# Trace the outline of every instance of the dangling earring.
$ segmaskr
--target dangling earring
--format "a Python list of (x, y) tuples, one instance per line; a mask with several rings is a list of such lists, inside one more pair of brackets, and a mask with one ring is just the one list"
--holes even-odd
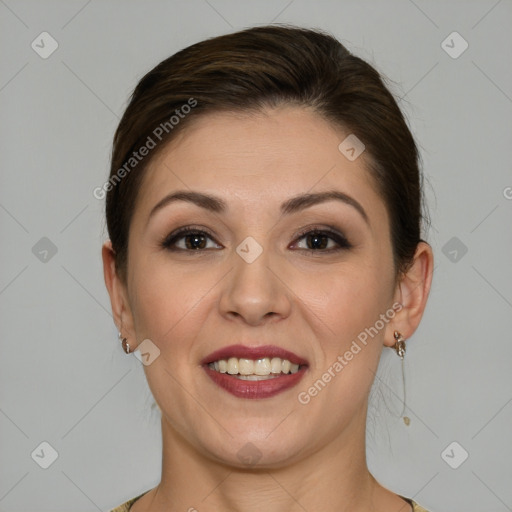
[(126, 354), (130, 354), (130, 347), (128, 341), (127, 343), (127, 338), (123, 338), (121, 332), (119, 332), (118, 336), (121, 341), (122, 346), (124, 351)]
[(402, 335), (402, 334), (397, 331), (394, 332), (395, 343), (394, 348), (397, 354), (401, 359), (402, 376), (403, 388), (403, 407), (400, 415), (403, 419), (404, 423), (408, 426), (410, 423), (410, 418), (404, 415), (406, 407), (406, 392), (405, 377), (404, 358), (406, 351), (406, 347), (405, 340)]

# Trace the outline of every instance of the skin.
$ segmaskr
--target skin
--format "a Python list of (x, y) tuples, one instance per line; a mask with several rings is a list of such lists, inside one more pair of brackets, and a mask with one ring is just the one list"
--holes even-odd
[[(149, 339), (160, 349), (160, 356), (144, 368), (151, 391), (162, 412), (163, 459), (161, 483), (133, 505), (132, 512), (195, 509), (201, 512), (224, 510), (241, 511), (291, 512), (308, 510), (404, 512), (412, 508), (397, 495), (382, 487), (368, 471), (365, 453), (365, 428), (368, 397), (382, 350), (393, 346), (395, 329), (409, 339), (421, 321), (431, 284), (433, 257), (429, 244), (419, 243), (411, 269), (397, 279), (393, 264), (389, 219), (385, 205), (366, 168), (365, 153), (351, 163), (337, 148), (347, 134), (306, 108), (287, 106), (256, 113), (217, 113), (198, 118), (152, 160), (137, 200), (130, 230), (126, 282), (117, 273), (110, 241), (103, 245), (104, 273), (116, 324), (134, 351), (142, 340)], [(309, 360), (308, 372), (297, 386), (271, 398), (252, 400), (237, 398), (213, 384), (199, 362), (213, 351), (237, 343), (255, 346), (274, 343)], [(360, 332), (374, 324), (396, 302), (403, 307), (306, 406), (298, 402), (297, 394), (308, 389), (350, 346)], [(352, 205), (332, 200), (283, 216), (279, 206), (293, 196), (336, 189), (354, 198), (366, 211), (368, 223)], [(160, 242), (175, 229), (190, 225), (210, 232), (206, 249), (173, 252), (161, 247)], [(227, 205), (226, 213), (215, 213), (183, 200), (172, 202), (147, 219), (153, 207), (167, 194), (179, 190), (196, 191), (222, 198)], [(331, 226), (343, 233), (353, 247), (329, 253), (326, 249), (305, 250), (312, 237), (299, 238), (302, 228)], [(250, 235), (264, 250), (250, 265), (236, 253), (235, 248)], [(260, 458), (248, 467), (236, 455), (249, 442), (257, 448)], [(328, 239), (328, 249), (338, 244)], [(186, 238), (176, 242), (185, 248)]]

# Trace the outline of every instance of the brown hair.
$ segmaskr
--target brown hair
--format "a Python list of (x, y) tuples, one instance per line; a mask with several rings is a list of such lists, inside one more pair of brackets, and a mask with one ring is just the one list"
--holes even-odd
[[(224, 111), (253, 111), (284, 104), (293, 104), (311, 108), (327, 120), (355, 135), (365, 144), (366, 162), (386, 205), (390, 218), (391, 237), (396, 273), (405, 271), (411, 262), (420, 239), (422, 215), (422, 178), (419, 168), (419, 154), (413, 137), (395, 100), (374, 68), (362, 59), (352, 54), (335, 38), (321, 31), (288, 26), (273, 25), (253, 28), (199, 42), (182, 50), (161, 62), (141, 79), (134, 91), (114, 136), (111, 168), (106, 201), (106, 221), (116, 258), (116, 267), (122, 278), (126, 277), (128, 237), (131, 219), (146, 167), (166, 143), (193, 120), (206, 113)], [(143, 159), (134, 160), (134, 153), (144, 146), (150, 147), (150, 140), (158, 147), (149, 151)]]

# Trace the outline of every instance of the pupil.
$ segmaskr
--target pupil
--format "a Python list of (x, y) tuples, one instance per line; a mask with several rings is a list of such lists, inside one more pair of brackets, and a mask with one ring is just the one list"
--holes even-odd
[(319, 234), (317, 235), (310, 235), (309, 239), (310, 243), (308, 245), (310, 249), (321, 249), (326, 247), (327, 237), (326, 235)]
[(205, 244), (205, 237), (202, 235), (188, 235), (186, 238), (186, 242), (187, 248), (192, 249), (200, 249), (204, 248)]

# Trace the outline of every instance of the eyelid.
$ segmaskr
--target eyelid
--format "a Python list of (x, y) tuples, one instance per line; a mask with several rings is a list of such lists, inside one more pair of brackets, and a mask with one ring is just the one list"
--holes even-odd
[[(327, 225), (313, 225), (301, 229), (301, 231), (294, 236), (294, 244), (299, 240), (303, 238), (307, 235), (313, 233), (317, 233), (324, 234), (329, 236), (339, 245), (338, 249), (348, 249), (352, 247), (352, 245), (346, 236), (337, 228), (333, 226)], [(312, 249), (303, 249), (306, 250), (310, 250), (316, 252), (327, 252), (335, 250), (335, 249), (320, 251)]]
[(333, 226), (327, 225), (310, 225), (300, 229), (295, 236), (295, 238), (301, 237), (309, 233), (314, 232), (324, 232), (336, 234), (342, 237), (344, 237), (343, 233), (337, 228)]
[(192, 226), (185, 226), (178, 228), (167, 235), (160, 241), (160, 246), (168, 250), (176, 249), (177, 251), (190, 252), (197, 252), (195, 251), (187, 251), (184, 249), (177, 249), (172, 247), (171, 242), (175, 242), (180, 239), (191, 233), (197, 233), (205, 235), (218, 245), (222, 246), (222, 244), (217, 241), (215, 237), (207, 228), (198, 226), (190, 225)]

